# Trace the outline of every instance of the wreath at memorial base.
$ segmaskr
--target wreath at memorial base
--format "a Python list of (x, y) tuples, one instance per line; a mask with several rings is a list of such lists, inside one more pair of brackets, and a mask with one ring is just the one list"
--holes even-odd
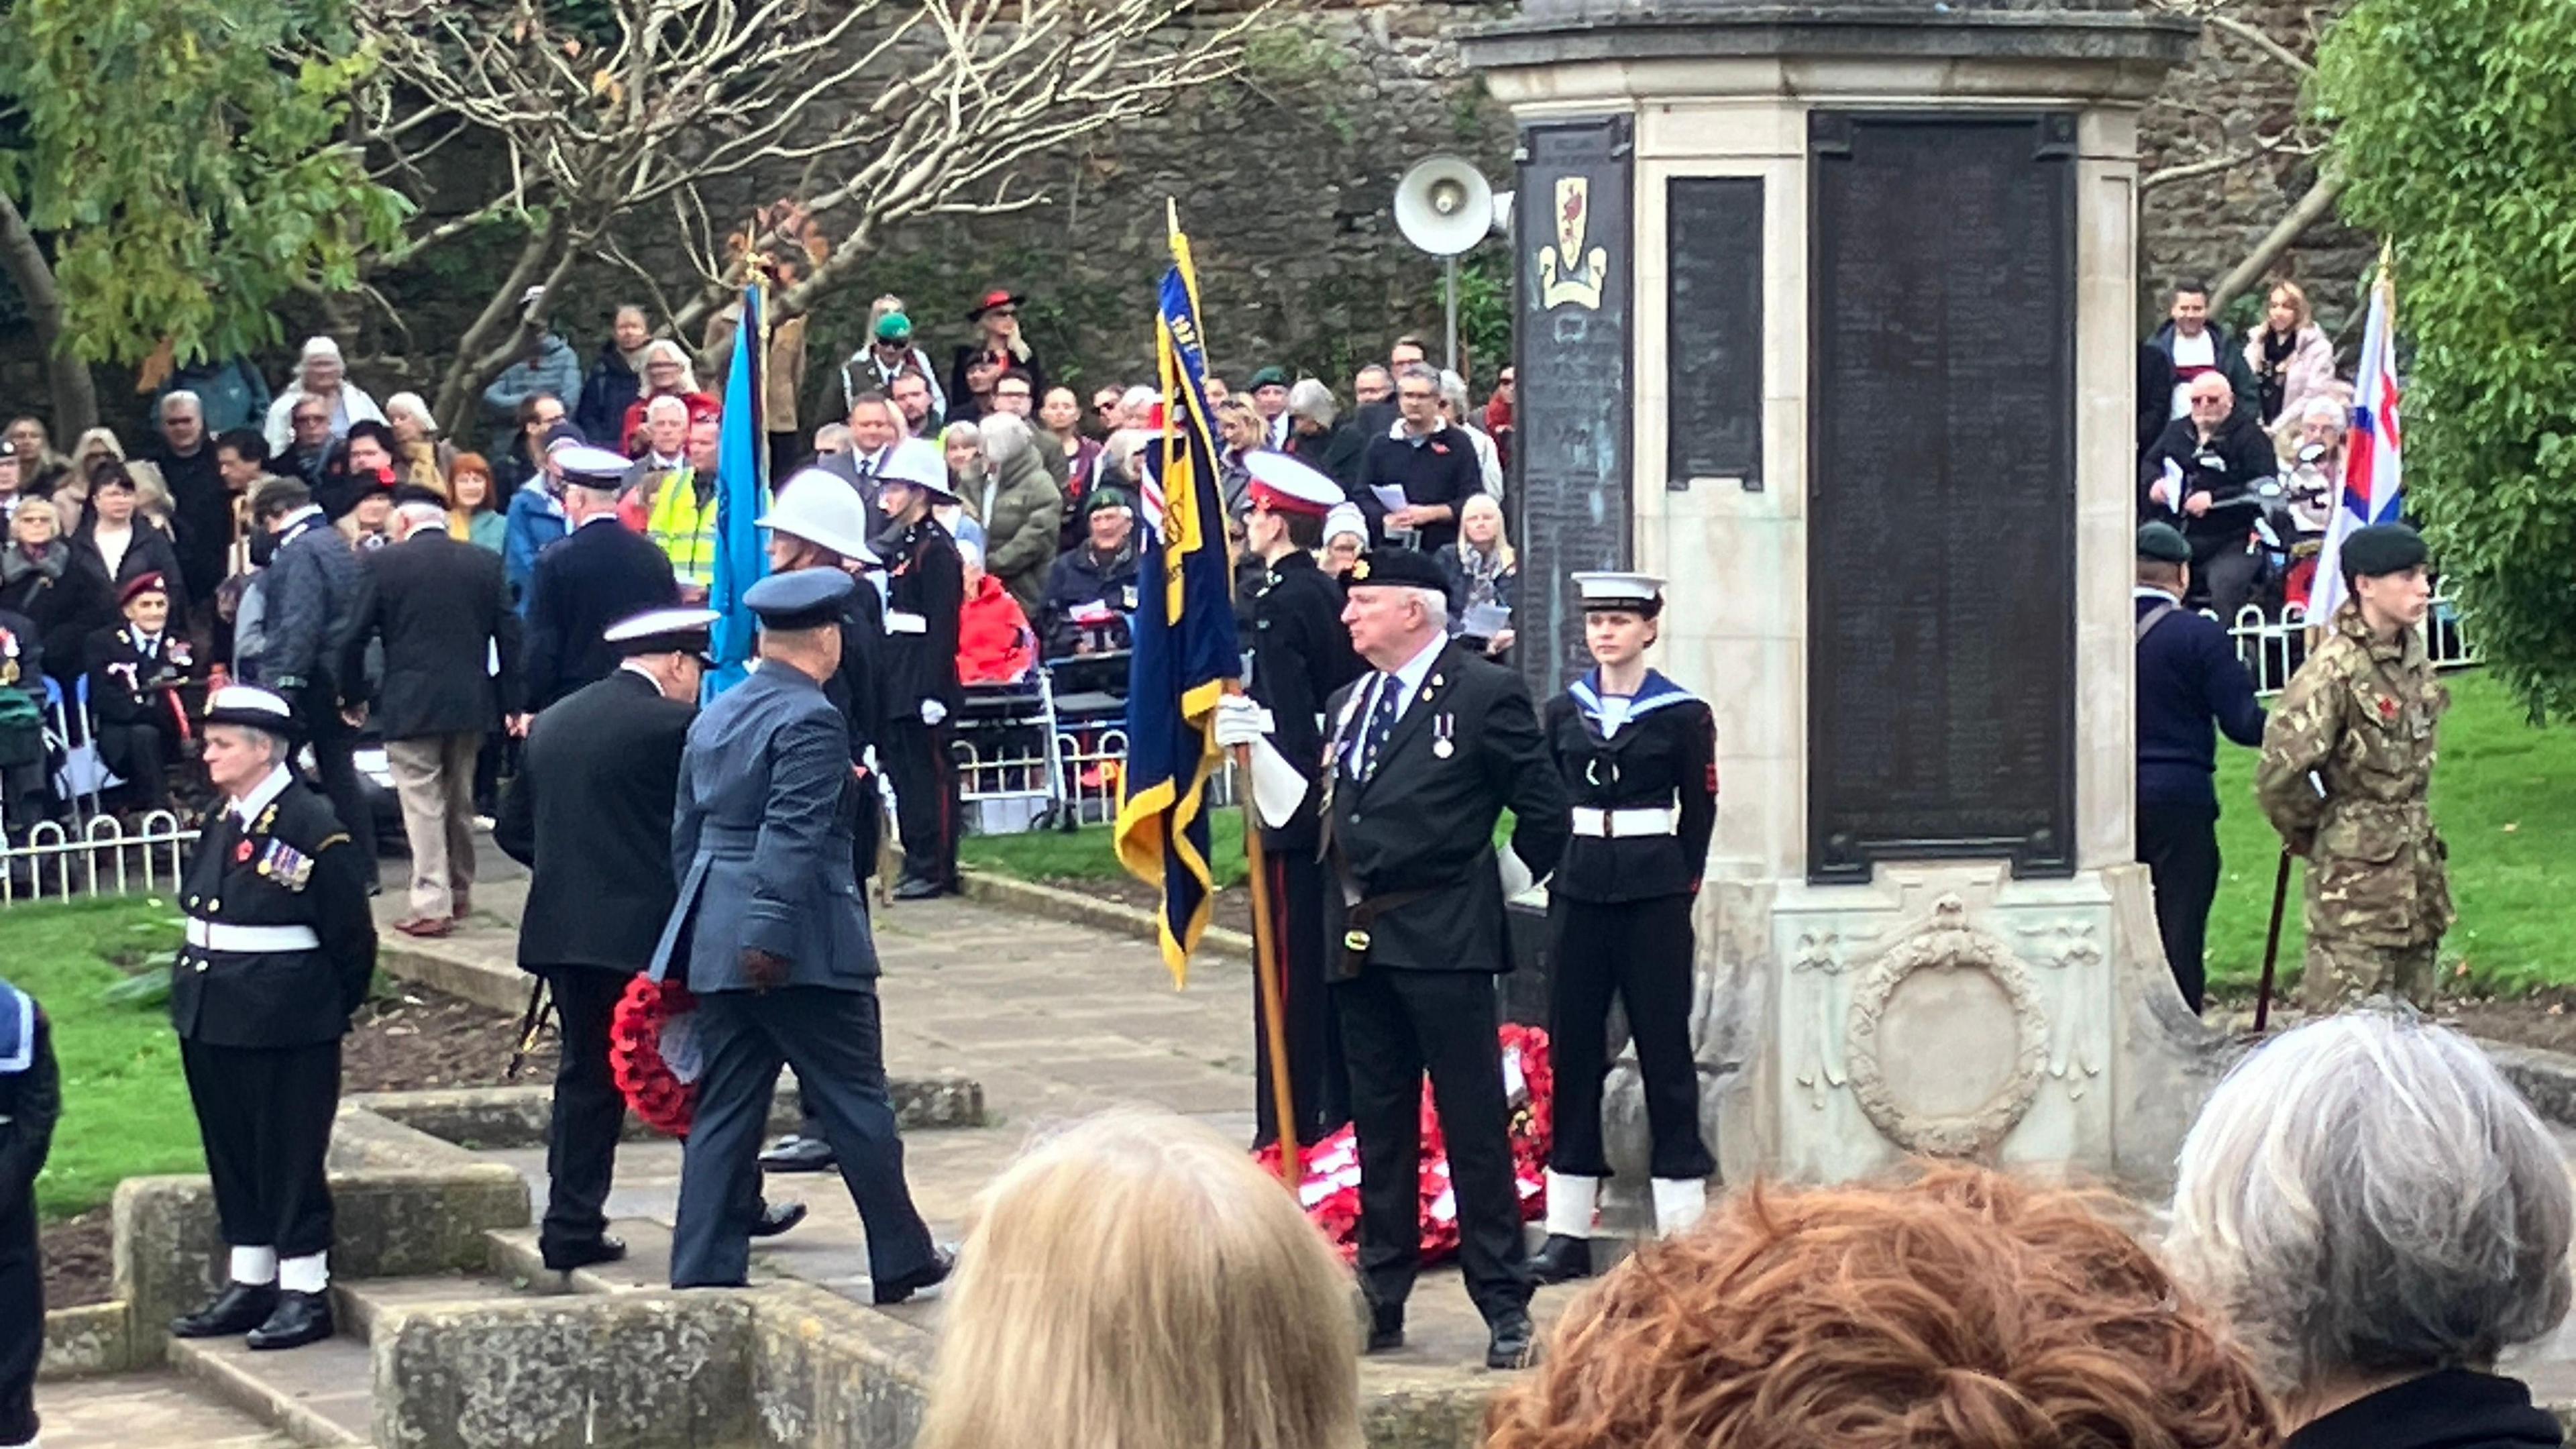
[(639, 975), (631, 981), (612, 1014), (608, 1049), (612, 1078), (631, 1109), (650, 1127), (673, 1137), (685, 1137), (691, 1125), (696, 1092), (694, 1068), (684, 1077), (666, 1056), (665, 1044), (676, 1028), (684, 1034), (697, 1005), (693, 994), (682, 985)]
[[(1505, 1025), (1499, 1032), (1510, 1116), (1507, 1128), (1523, 1222), (1545, 1216), (1544, 1173), (1552, 1141), (1553, 1078), (1547, 1032), (1534, 1026)], [(1299, 1196), (1302, 1207), (1347, 1261), (1355, 1259), (1358, 1248), (1360, 1168), (1354, 1129), (1347, 1124), (1304, 1150)], [(1421, 1253), (1425, 1262), (1443, 1260), (1459, 1248), (1459, 1225), (1441, 1124), (1427, 1080), (1422, 1095), (1420, 1124), (1419, 1223)], [(1275, 1176), (1282, 1148), (1275, 1144), (1259, 1149), (1255, 1159)]]

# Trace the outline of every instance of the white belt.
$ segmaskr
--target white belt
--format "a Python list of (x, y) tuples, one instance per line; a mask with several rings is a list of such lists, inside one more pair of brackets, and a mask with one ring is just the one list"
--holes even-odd
[(211, 922), (192, 917), (185, 921), (186, 942), (203, 950), (243, 953), (267, 953), (317, 949), (321, 945), (318, 936), (311, 927), (302, 925), (250, 926)]
[(1677, 810), (1671, 806), (1606, 810), (1598, 808), (1577, 806), (1572, 809), (1573, 833), (1578, 836), (1598, 838), (1623, 838), (1674, 835), (1677, 831)]

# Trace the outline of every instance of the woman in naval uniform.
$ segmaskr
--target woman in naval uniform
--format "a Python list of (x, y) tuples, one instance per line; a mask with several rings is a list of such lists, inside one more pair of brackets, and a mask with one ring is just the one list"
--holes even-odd
[(1714, 1162), (1699, 1132), (1697, 1079), (1690, 1038), (1694, 945), (1691, 915), (1713, 830), (1717, 792), (1714, 714), (1705, 702), (1643, 663), (1659, 629), (1662, 580), (1634, 573), (1576, 573), (1595, 668), (1548, 703), (1541, 723), (1573, 806), (1573, 833), (1549, 887), (1555, 941), (1550, 1033), (1557, 1081), (1547, 1187), (1547, 1240), (1531, 1265), (1540, 1283), (1589, 1276), (1591, 1231), (1600, 1181), (1610, 1173), (1603, 1151), (1601, 1101), (1607, 1062), (1607, 1015), (1614, 998), (1623, 1006), (1637, 1052), (1652, 1140), (1652, 1191), (1658, 1231), (1670, 1235), (1699, 1218)]
[(372, 977), (378, 942), (366, 890), (372, 867), (323, 796), (297, 780), (288, 765), (294, 722), (286, 700), (266, 690), (235, 685), (214, 692), (204, 718), (204, 763), (222, 802), (206, 820), (180, 885), (186, 937), (174, 965), (170, 1010), (209, 1168), (223, 1240), (230, 1248), (228, 1284), (212, 1301), (170, 1325), (175, 1338), (244, 1337), (252, 1350), (288, 1349), (332, 1336), (327, 1264), (334, 1217), (324, 1169), (340, 1088), (342, 1039)]

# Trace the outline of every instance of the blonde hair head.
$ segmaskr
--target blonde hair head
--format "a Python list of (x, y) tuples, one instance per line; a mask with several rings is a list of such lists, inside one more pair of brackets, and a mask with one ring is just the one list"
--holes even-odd
[(1119, 1111), (1092, 1118), (1035, 1147), (984, 1191), (947, 1305), (938, 1365), (918, 1449), (1358, 1449), (1357, 1326), (1350, 1276), (1293, 1199), (1238, 1148), (1206, 1127), (1166, 1112)]
[(1480, 493), (1470, 494), (1460, 508), (1459, 519), (1462, 529), (1459, 546), (1467, 548), (1463, 528), (1470, 515), (1487, 511), (1493, 515), (1496, 526), (1494, 553), (1505, 568), (1516, 567), (1516, 555), (1509, 538), (1507, 521), (1500, 503), (1491, 494)]
[(2312, 307), (2302, 288), (2295, 281), (2283, 280), (2276, 283), (2267, 294), (2267, 304), (2286, 300), (2293, 309), (2295, 319), (2293, 328), (2308, 325), (2313, 319)]

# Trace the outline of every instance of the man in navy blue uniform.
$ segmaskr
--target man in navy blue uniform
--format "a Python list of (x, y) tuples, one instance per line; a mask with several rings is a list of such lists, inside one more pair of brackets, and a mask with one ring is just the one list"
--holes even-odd
[(2204, 932), (2222, 866), (2216, 834), (2215, 725), (2239, 746), (2260, 747), (2266, 718), (2226, 630), (2214, 620), (2180, 606), (2190, 580), (2192, 546), (2180, 530), (2157, 521), (2138, 530), (2135, 598), (2137, 666), (2137, 858), (2150, 868), (2160, 937), (2178, 988), (2196, 1014), (2204, 1006)]
[[(614, 671), (619, 657), (604, 638), (607, 625), (648, 609), (677, 606), (680, 595), (671, 563), (661, 548), (617, 522), (615, 505), (629, 464), (622, 456), (604, 449), (580, 445), (549, 454), (564, 478), (563, 503), (571, 531), (539, 555), (529, 584), (526, 708), (537, 711)], [(528, 717), (520, 717), (519, 732), (524, 734)]]
[(652, 966), (657, 978), (678, 969), (699, 999), (697, 1026), (703, 1062), (693, 1124), (685, 1149), (672, 1269), (673, 1287), (740, 1286), (746, 1281), (751, 1220), (740, 1186), (752, 1170), (782, 1062), (796, 1067), (801, 1099), (818, 1121), (865, 1224), (875, 1302), (898, 1303), (947, 1277), (953, 1259), (935, 1246), (910, 1197), (884, 1066), (872, 934), (851, 863), (860, 782), (850, 769), (848, 726), (823, 689), (838, 668), (850, 578), (838, 569), (804, 569), (763, 579), (743, 596), (760, 619), (759, 664), (748, 679), (714, 700), (691, 725), (681, 768), (672, 853), (682, 885)]

